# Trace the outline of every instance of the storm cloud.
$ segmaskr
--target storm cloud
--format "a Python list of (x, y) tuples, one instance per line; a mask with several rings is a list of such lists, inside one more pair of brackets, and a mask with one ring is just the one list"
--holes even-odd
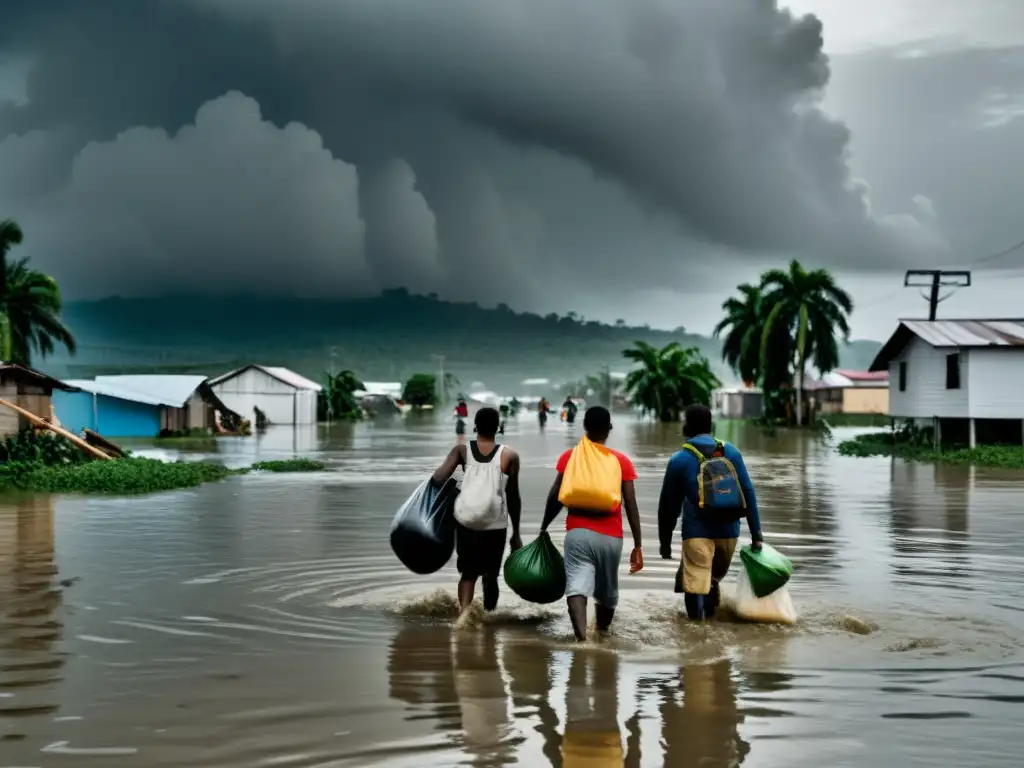
[(483, 3), (466, 0), (349, 0), (343, 3), (257, 0), (109, 0), (12, 3), (0, 39), (0, 57), (28, 69), (24, 100), (0, 107), (0, 206), (28, 229), (25, 252), (63, 281), (70, 296), (231, 290), (302, 295), (357, 295), (400, 284), (424, 291), (530, 308), (551, 304), (568, 284), (606, 295), (676, 284), (686, 292), (686, 269), (714, 257), (742, 267), (799, 255), (812, 264), (866, 271), (932, 262), (946, 247), (932, 203), (915, 189), (880, 211), (849, 168), (850, 131), (819, 106), (831, 75), (817, 18), (793, 16), (770, 0), (580, 0)]

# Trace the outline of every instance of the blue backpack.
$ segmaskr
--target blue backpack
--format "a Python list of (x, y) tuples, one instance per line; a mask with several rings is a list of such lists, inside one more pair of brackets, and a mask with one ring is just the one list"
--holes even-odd
[(725, 448), (722, 442), (717, 440), (710, 454), (705, 454), (701, 449), (688, 442), (681, 447), (693, 454), (699, 462), (697, 475), (698, 487), (698, 506), (703, 511), (716, 512), (735, 519), (745, 517), (747, 503), (739, 481), (738, 474), (732, 462), (725, 457)]

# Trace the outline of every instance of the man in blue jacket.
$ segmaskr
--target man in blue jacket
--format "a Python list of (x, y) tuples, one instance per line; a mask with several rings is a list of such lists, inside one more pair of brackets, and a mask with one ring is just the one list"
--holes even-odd
[[(699, 479), (701, 462), (690, 448), (684, 448), (670, 458), (665, 475), (659, 501), (658, 515), (661, 556), (665, 559), (672, 559), (672, 539), (676, 523), (682, 512), (682, 562), (676, 583), (676, 592), (683, 592), (687, 614), (694, 621), (713, 617), (719, 602), (719, 583), (728, 571), (740, 534), (740, 521), (736, 515), (723, 515), (714, 510), (701, 509), (699, 503)], [(722, 443), (722, 454), (733, 466), (745, 506), (738, 514), (745, 514), (754, 549), (759, 550), (763, 541), (755, 492), (740, 451), (730, 444)], [(712, 415), (710, 409), (702, 405), (691, 405), (685, 409), (683, 432), (686, 442), (706, 456), (711, 456), (719, 444), (712, 435)]]

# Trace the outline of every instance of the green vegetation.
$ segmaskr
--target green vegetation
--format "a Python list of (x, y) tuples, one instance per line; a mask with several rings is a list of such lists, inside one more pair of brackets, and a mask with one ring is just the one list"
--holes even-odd
[(317, 417), (319, 421), (348, 420), (357, 420), (362, 418), (362, 407), (354, 393), (365, 388), (363, 383), (351, 370), (345, 370), (333, 375), (329, 373), (325, 375), (325, 382), (323, 390), (318, 394), (317, 403)]
[(679, 421), (682, 412), (686, 406), (695, 403), (710, 405), (712, 391), (721, 384), (711, 370), (707, 359), (695, 348), (683, 348), (674, 342), (659, 349), (641, 341), (636, 341), (634, 347), (623, 351), (622, 355), (639, 366), (628, 374), (625, 383), (633, 404), (664, 422)]
[(325, 470), (327, 465), (324, 462), (300, 457), (290, 459), (262, 461), (253, 464), (251, 470), (282, 473), (303, 472), (315, 472)]
[(29, 267), (27, 258), (8, 262), (8, 256), (12, 247), (23, 242), (23, 232), (14, 220), (2, 220), (0, 224), (0, 360), (30, 366), (33, 352), (44, 358), (53, 353), (58, 346), (62, 346), (72, 355), (76, 350), (75, 339), (60, 319), (63, 304), (60, 289), (53, 278)]
[(599, 373), (589, 375), (581, 379), (568, 382), (561, 386), (559, 394), (570, 397), (582, 397), (588, 400), (593, 400), (593, 404), (603, 405), (610, 408), (623, 394), (622, 387), (623, 383), (613, 379), (607, 367)]
[(841, 455), (855, 457), (871, 457), (882, 456), (899, 458), (911, 461), (1013, 469), (1024, 469), (1024, 445), (980, 446), (973, 449), (966, 448), (934, 449), (926, 429), (918, 431), (916, 436), (902, 429), (895, 432), (871, 433), (857, 436), (838, 445), (837, 450)]
[(762, 274), (758, 288), (745, 283), (739, 286), (740, 298), (730, 298), (722, 305), (726, 315), (715, 329), (715, 336), (724, 335), (722, 357), (744, 381), (759, 383), (765, 394), (766, 419), (771, 422), (795, 420), (798, 427), (802, 424), (804, 415), (803, 392), (806, 367), (810, 361), (823, 374), (840, 366), (840, 341), (849, 342), (849, 314), (854, 310), (850, 296), (838, 286), (830, 273), (823, 269), (807, 270), (794, 259), (787, 270), (770, 270)]
[(402, 393), (402, 399), (415, 409), (419, 410), (427, 406), (435, 406), (439, 401), (436, 385), (436, 375), (424, 373), (416, 373), (411, 376), (405, 384)]
[(6, 473), (9, 485), (20, 489), (41, 492), (103, 494), (140, 494), (194, 487), (203, 483), (220, 480), (238, 472), (217, 464), (201, 462), (166, 462), (155, 459), (132, 457), (108, 461), (98, 461), (54, 467), (23, 465)]
[(231, 469), (215, 463), (178, 461), (172, 462), (131, 456), (107, 461), (90, 459), (68, 440), (52, 433), (27, 430), (18, 435), (9, 437), (0, 443), (0, 490), (19, 490), (39, 492), (130, 495), (143, 494), (187, 488), (256, 470), (278, 472), (312, 472), (325, 470), (326, 465), (322, 462), (305, 458), (260, 462), (249, 468)]

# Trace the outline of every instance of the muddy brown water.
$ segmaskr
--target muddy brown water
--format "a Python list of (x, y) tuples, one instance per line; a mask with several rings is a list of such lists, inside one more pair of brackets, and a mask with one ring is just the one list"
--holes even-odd
[[(1019, 540), (1022, 474), (842, 458), (808, 435), (784, 434), (772, 439), (736, 426), (723, 436), (743, 447), (759, 492), (767, 540), (790, 555), (798, 568), (790, 588), (802, 620), (788, 629), (723, 622), (689, 626), (671, 589), (674, 564), (657, 559), (656, 501), (666, 457), (679, 443), (677, 430), (619, 420), (611, 444), (632, 454), (637, 465), (647, 564), (643, 573), (627, 578), (613, 639), (576, 649), (561, 606), (526, 606), (505, 591), (499, 612), (472, 628), (452, 633), (454, 569), (421, 578), (402, 570), (389, 549), (386, 532), (395, 510), (454, 440), (450, 424), (381, 422), (299, 433), (275, 429), (259, 439), (219, 443), (220, 458), (234, 465), (301, 452), (324, 457), (330, 469), (320, 474), (246, 476), (188, 491), (131, 499), (44, 497), (5, 500), (0, 507), (0, 767), (121, 766), (566, 766), (1020, 765), (1024, 547)], [(580, 435), (557, 423), (543, 433), (526, 417), (505, 438), (524, 455), (525, 540), (536, 532), (555, 457)]]

